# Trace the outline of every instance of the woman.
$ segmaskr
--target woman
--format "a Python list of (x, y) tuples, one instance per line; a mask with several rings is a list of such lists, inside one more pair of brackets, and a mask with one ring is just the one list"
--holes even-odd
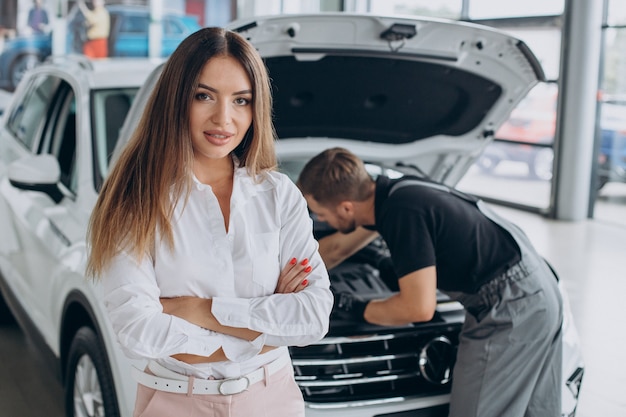
[(308, 344), (324, 337), (333, 300), (326, 269), (320, 257), (304, 198), (288, 177), (274, 170), (276, 163), (269, 78), (258, 52), (238, 34), (218, 28), (205, 28), (186, 38), (169, 58), (146, 106), (141, 121), (104, 185), (90, 221), (88, 273), (102, 280), (105, 305), (122, 347), (132, 357), (150, 360), (145, 372), (133, 370), (139, 384), (134, 416), (249, 416), (253, 415), (304, 416), (303, 398), (295, 382), (287, 346)]
[(108, 10), (106, 9), (104, 0), (93, 0), (93, 11), (85, 5), (84, 0), (79, 0), (77, 3), (87, 23), (86, 36), (87, 40), (83, 45), (83, 54), (88, 57), (93, 58), (103, 58), (108, 57), (109, 53), (108, 48), (108, 40), (110, 33), (110, 27), (111, 19)]

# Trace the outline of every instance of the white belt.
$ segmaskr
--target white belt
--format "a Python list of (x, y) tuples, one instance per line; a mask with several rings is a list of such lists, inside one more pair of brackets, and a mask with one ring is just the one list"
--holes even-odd
[[(137, 382), (149, 388), (172, 393), (194, 394), (229, 395), (237, 394), (242, 392), (252, 385), (265, 379), (265, 371), (267, 368), (268, 376), (278, 371), (290, 362), (290, 355), (283, 355), (267, 365), (256, 370), (248, 374), (236, 378), (232, 378), (217, 380), (197, 379), (193, 377), (187, 377), (179, 374), (184, 380), (166, 378), (153, 375), (142, 371), (133, 366), (131, 370), (133, 377)], [(149, 368), (155, 365), (160, 366), (153, 362), (151, 362), (148, 367)], [(190, 382), (193, 386), (189, 389)]]

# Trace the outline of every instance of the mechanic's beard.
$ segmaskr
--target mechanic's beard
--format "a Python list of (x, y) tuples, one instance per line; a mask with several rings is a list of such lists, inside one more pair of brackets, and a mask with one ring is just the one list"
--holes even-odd
[(353, 219), (341, 225), (336, 229), (341, 233), (344, 234), (348, 234), (356, 230), (356, 223), (354, 219)]

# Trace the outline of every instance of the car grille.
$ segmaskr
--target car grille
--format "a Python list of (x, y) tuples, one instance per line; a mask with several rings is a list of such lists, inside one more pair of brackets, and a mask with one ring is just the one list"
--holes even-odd
[(327, 337), (318, 343), (304, 347), (290, 347), (295, 373), (295, 377), (306, 401), (316, 403), (327, 403), (353, 401), (368, 401), (398, 397), (410, 397), (442, 394), (450, 392), (450, 380), (458, 342), (458, 327), (448, 326), (447, 329), (436, 328), (429, 331), (415, 331), (348, 337)]

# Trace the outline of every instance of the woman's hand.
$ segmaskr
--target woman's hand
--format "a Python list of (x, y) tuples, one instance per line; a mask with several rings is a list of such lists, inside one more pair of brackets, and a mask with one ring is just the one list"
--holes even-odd
[(280, 274), (276, 288), (275, 293), (293, 293), (301, 291), (308, 285), (307, 277), (312, 270), (312, 268), (308, 263), (308, 259), (306, 258), (299, 262), (296, 258), (292, 258), (288, 264), (283, 269)]

